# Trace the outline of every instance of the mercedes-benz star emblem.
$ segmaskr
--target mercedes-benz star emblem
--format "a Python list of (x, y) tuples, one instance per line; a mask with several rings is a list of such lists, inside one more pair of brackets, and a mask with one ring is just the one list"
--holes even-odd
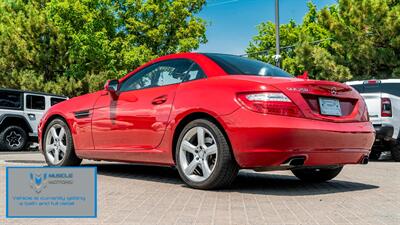
[(337, 91), (335, 87), (334, 86), (331, 90), (331, 94), (334, 95), (338, 94), (337, 93)]

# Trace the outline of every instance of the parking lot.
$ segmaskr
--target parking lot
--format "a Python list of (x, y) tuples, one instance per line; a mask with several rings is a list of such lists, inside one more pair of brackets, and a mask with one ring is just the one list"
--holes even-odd
[(94, 219), (5, 219), (5, 166), (43, 166), (44, 162), (40, 154), (35, 152), (19, 153), (0, 152), (0, 194), (0, 220), (0, 224), (236, 224), (240, 225), (251, 224), (400, 224), (400, 164), (387, 160), (372, 162), (365, 166), (359, 165), (345, 167), (341, 174), (335, 180), (321, 184), (308, 184), (299, 181), (287, 171), (268, 173), (257, 173), (250, 171), (242, 171), (230, 190), (206, 191), (190, 189), (182, 183), (176, 170), (172, 168), (88, 161), (83, 162), (87, 165), (96, 165), (98, 169), (98, 218)]

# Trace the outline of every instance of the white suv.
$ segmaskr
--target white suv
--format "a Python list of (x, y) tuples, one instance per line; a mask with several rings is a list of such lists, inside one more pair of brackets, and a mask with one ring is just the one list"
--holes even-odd
[(363, 97), (367, 105), (370, 119), (373, 124), (376, 131), (376, 142), (370, 156), (372, 158), (379, 158), (381, 152), (387, 149), (391, 149), (392, 156), (395, 161), (400, 161), (400, 79), (388, 79), (384, 80), (373, 80), (357, 81), (345, 82), (349, 85), (356, 89)]
[(43, 115), (51, 106), (67, 99), (67, 97), (63, 96), (53, 95), (45, 93), (25, 91), (10, 89), (4, 89), (0, 88), (0, 150), (5, 150), (14, 151), (23, 150), (29, 142), (37, 142), (37, 126)]

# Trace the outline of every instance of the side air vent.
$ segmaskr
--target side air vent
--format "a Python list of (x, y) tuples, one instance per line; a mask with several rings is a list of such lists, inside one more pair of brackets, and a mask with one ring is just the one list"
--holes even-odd
[(79, 119), (79, 118), (83, 118), (91, 116), (90, 115), (90, 111), (88, 110), (84, 110), (82, 111), (74, 112), (75, 117)]

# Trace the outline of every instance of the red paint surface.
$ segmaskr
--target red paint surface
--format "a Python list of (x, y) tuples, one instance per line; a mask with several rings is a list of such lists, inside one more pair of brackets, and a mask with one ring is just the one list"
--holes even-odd
[[(292, 78), (228, 75), (212, 61), (203, 55), (194, 53), (185, 53), (161, 57), (140, 67), (120, 80), (120, 82), (150, 64), (167, 59), (180, 58), (188, 58), (199, 64), (208, 78), (177, 84), (120, 93), (118, 99), (114, 100), (104, 90), (74, 98), (56, 105), (49, 110), (43, 118), (39, 126), (39, 141), (41, 146), (45, 126), (55, 117), (60, 117), (67, 121), (73, 136), (75, 151), (79, 157), (85, 158), (170, 165), (174, 165), (173, 138), (178, 124), (186, 117), (194, 113), (204, 113), (214, 118), (225, 131), (230, 142), (236, 160), (242, 168), (250, 168), (270, 166), (277, 166), (293, 156), (306, 156), (305, 165), (330, 165), (359, 163), (363, 156), (368, 155), (374, 140), (374, 128), (365, 118), (366, 107), (359, 94), (344, 84), (326, 81), (320, 81)], [(239, 93), (263, 92), (271, 89), (281, 91), (297, 105), (303, 116), (302, 118), (258, 113), (245, 108), (237, 99)], [(314, 100), (321, 96), (338, 98), (341, 102), (342, 112), (345, 116), (337, 117), (320, 115), (318, 105)], [(90, 110), (90, 116), (86, 118), (75, 118), (74, 111)], [(161, 98), (163, 103), (159, 104), (151, 104), (155, 100)], [(330, 93), (333, 87), (336, 93)]]

